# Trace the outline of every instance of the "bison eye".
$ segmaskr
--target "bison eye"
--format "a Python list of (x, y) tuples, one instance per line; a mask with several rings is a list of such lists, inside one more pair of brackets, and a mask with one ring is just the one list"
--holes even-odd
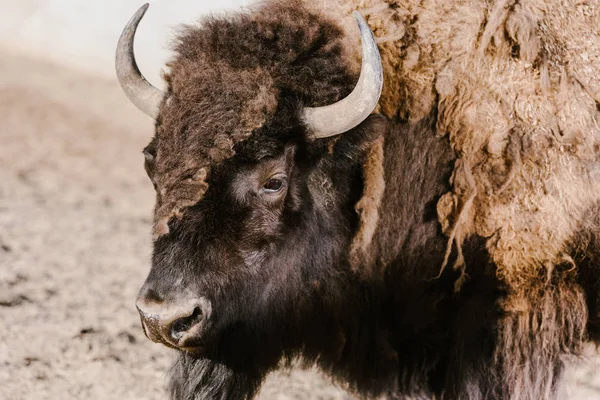
[(264, 184), (263, 188), (263, 192), (268, 193), (276, 193), (282, 190), (284, 186), (285, 181), (285, 177), (272, 177)]

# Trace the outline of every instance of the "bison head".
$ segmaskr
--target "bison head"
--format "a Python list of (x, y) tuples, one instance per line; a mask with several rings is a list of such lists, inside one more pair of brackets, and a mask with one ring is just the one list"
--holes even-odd
[(324, 341), (325, 327), (348, 323), (341, 314), (351, 313), (352, 304), (344, 305), (349, 291), (361, 291), (348, 264), (348, 250), (359, 221), (354, 207), (363, 192), (361, 164), (370, 145), (382, 134), (382, 120), (370, 114), (378, 102), (382, 84), (382, 66), (373, 36), (362, 16), (356, 14), (362, 39), (362, 67), (358, 83), (345, 55), (342, 32), (334, 24), (299, 7), (279, 5), (259, 13), (205, 21), (201, 28), (187, 28), (181, 35), (167, 76), (168, 92), (162, 92), (150, 85), (139, 73), (132, 50), (135, 31), (148, 6), (137, 12), (125, 29), (118, 45), (116, 62), (119, 81), (133, 103), (156, 120), (156, 135), (144, 151), (147, 172), (157, 191), (154, 231), (154, 248), (151, 271), (139, 294), (137, 305), (146, 334), (152, 340), (185, 351), (186, 357), (215, 360), (233, 370), (264, 370), (274, 367), (282, 356), (310, 348), (312, 342)]

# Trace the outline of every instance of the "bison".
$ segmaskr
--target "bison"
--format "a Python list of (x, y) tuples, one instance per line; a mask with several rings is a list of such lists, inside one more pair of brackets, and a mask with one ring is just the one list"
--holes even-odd
[(136, 301), (146, 336), (180, 352), (170, 377), (172, 399), (251, 399), (268, 373), (295, 360), (318, 367), (349, 390), (363, 397), (429, 397), (451, 399), (549, 399), (559, 397), (564, 355), (578, 355), (584, 342), (599, 340), (600, 180), (600, 5), (597, 0), (467, 1), (331, 0), (267, 0), (241, 13), (204, 18), (199, 26), (183, 26), (174, 45), (175, 54), (164, 75), (168, 88), (165, 93), (151, 86), (138, 70), (133, 52), (134, 33), (148, 6), (142, 7), (127, 24), (117, 47), (116, 66), (119, 82), (132, 102), (155, 120), (155, 136), (144, 150), (146, 170), (156, 190), (152, 267)]

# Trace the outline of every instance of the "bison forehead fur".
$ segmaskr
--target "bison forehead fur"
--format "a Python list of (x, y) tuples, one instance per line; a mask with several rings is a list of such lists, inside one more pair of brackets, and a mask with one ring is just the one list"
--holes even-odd
[[(147, 281), (175, 283), (212, 292), (221, 336), (205, 338), (215, 343), (212, 353), (182, 353), (172, 372), (171, 391), (174, 399), (251, 399), (267, 372), (299, 356), (317, 365), (347, 387), (365, 396), (442, 396), (446, 398), (538, 400), (556, 398), (564, 354), (577, 354), (585, 340), (600, 338), (600, 298), (597, 285), (600, 256), (600, 5), (598, 0), (469, 1), (319, 0), (266, 1), (247, 13), (203, 20), (200, 27), (185, 27), (180, 33), (166, 79), (169, 88), (156, 123), (156, 135), (146, 150), (147, 169), (157, 189), (154, 266)], [(360, 47), (350, 13), (357, 9), (364, 15), (378, 40), (384, 71), (384, 89), (376, 112), (359, 126), (335, 139), (310, 141), (298, 116), (301, 107), (329, 105), (350, 93), (357, 79)], [(285, 202), (253, 208), (232, 206), (238, 177), (270, 158), (285, 159), (280, 163), (294, 172)], [(265, 243), (261, 250), (249, 250), (260, 238)]]

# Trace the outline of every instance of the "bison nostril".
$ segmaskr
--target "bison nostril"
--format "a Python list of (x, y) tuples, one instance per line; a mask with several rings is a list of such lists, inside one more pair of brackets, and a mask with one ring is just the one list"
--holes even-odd
[(171, 325), (170, 333), (171, 337), (175, 340), (179, 340), (183, 335), (187, 331), (202, 320), (203, 316), (201, 311), (199, 307), (196, 307), (193, 312), (190, 316), (178, 319)]

